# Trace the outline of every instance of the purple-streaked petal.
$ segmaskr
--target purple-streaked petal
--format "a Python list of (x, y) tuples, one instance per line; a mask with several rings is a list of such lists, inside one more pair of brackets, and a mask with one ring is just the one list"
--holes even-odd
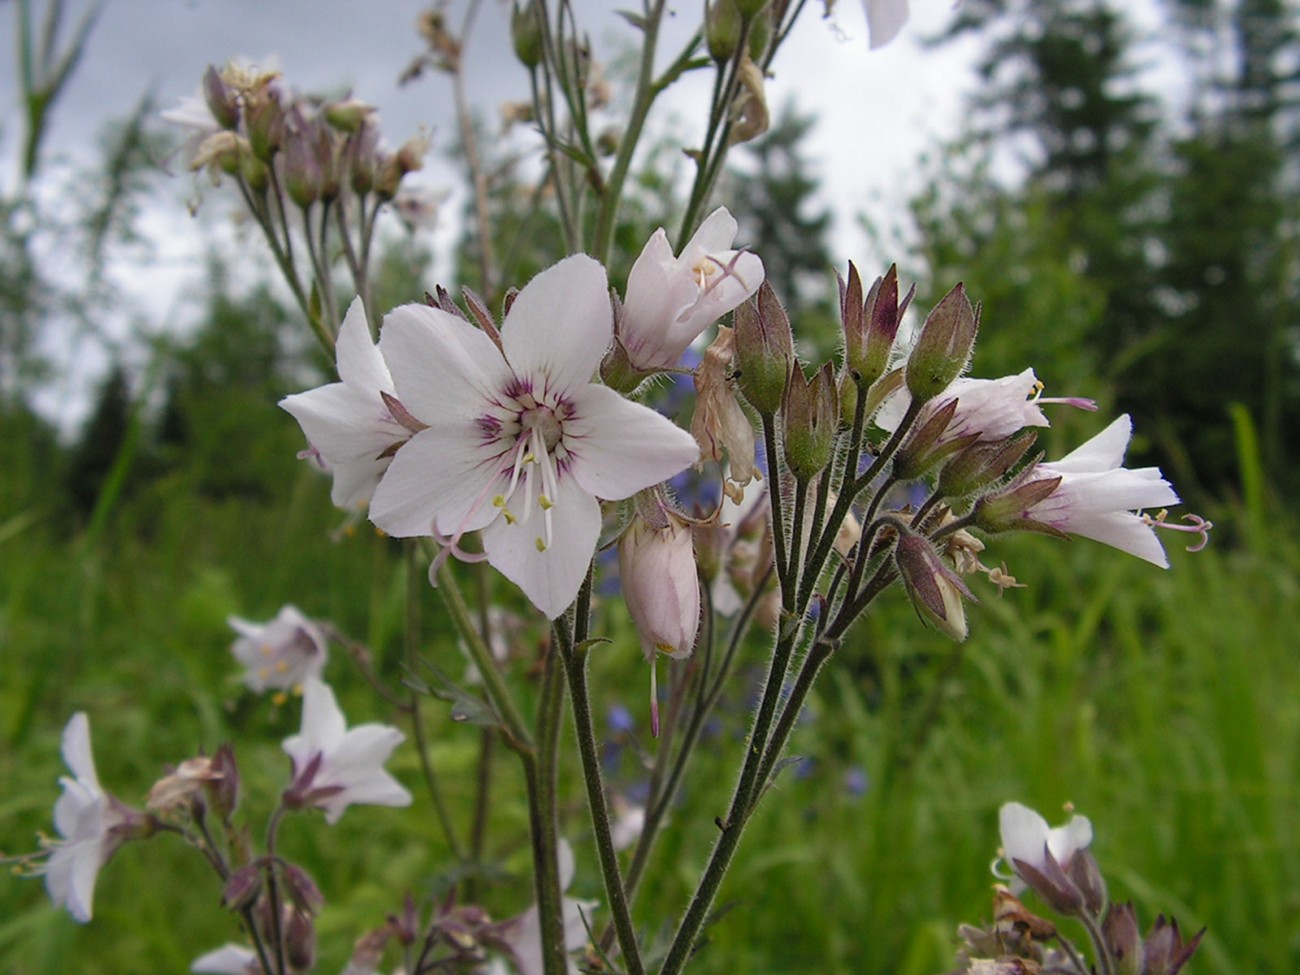
[(379, 348), (392, 374), (398, 398), (410, 413), (424, 423), (433, 424), (477, 410), (497, 401), (513, 377), (499, 350), (484, 332), (452, 314), (423, 305), (409, 304), (396, 308), (385, 317)]
[(574, 398), (574, 415), (564, 425), (564, 446), (572, 456), (571, 469), (573, 477), (591, 494), (607, 500), (621, 500), (645, 488), (669, 479), (695, 462), (699, 455), (698, 445), (690, 434), (653, 410), (625, 399), (606, 387), (592, 385)]
[(535, 276), (518, 294), (502, 326), (502, 340), (507, 360), (522, 381), (535, 383), (539, 400), (542, 385), (559, 395), (569, 395), (590, 383), (612, 339), (613, 328), (606, 270), (592, 258), (581, 254), (566, 258)]

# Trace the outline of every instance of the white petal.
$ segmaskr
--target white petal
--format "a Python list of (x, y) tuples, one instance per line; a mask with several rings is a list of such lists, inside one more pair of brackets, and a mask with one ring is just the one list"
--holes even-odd
[(1075, 853), (1088, 847), (1093, 839), (1092, 825), (1085, 816), (1075, 815), (1064, 825), (1050, 830), (1046, 842), (1053, 857), (1061, 864), (1066, 864)]
[(1092, 514), (1070, 521), (1068, 531), (1072, 534), (1106, 544), (1162, 568), (1169, 568), (1167, 555), (1154, 529), (1143, 522), (1139, 516), (1128, 512), (1108, 512)]
[(343, 382), (360, 390), (375, 391), (382, 389), (389, 392), (394, 392), (392, 380), (384, 360), (371, 335), (362, 299), (358, 296), (352, 302), (345, 316), (336, 340), (336, 359), (338, 373)]
[(500, 351), (484, 332), (450, 313), (423, 305), (408, 304), (396, 308), (386, 316), (379, 347), (392, 374), (398, 397), (406, 409), (423, 422), (430, 424), (471, 416), (496, 401), (513, 377)]
[(1002, 806), (999, 814), (1001, 845), (1008, 863), (1017, 859), (1036, 867), (1044, 862), (1043, 851), (1048, 838), (1049, 830), (1046, 820), (1035, 811), (1019, 803), (1007, 803)]
[(316, 753), (323, 753), (338, 743), (346, 732), (346, 722), (331, 688), (318, 678), (311, 678), (304, 682), (302, 725), (300, 734), (287, 738), (282, 745), (283, 750), (295, 761), (295, 771), (299, 771), (310, 762)]
[(602, 499), (621, 500), (645, 488), (673, 477), (698, 460), (699, 448), (692, 436), (655, 411), (625, 399), (606, 387), (591, 385), (574, 398), (575, 415), (564, 424), (564, 447), (573, 455), (572, 473), (585, 490)]
[(895, 38), (909, 18), (908, 0), (864, 0), (871, 49), (877, 49), (887, 44)]
[[(551, 512), (552, 524), (551, 543), (543, 550), (538, 549), (538, 538), (545, 539), (544, 515), (534, 496), (530, 518), (511, 524), (504, 518), (497, 519), (482, 532), (482, 542), (490, 563), (519, 587), (534, 605), (550, 619), (556, 619), (575, 599), (595, 550), (601, 523), (599, 504), (572, 476), (561, 476)], [(511, 508), (518, 515), (524, 510), (517, 496), (511, 499)]]
[(190, 971), (199, 975), (248, 975), (259, 970), (257, 956), (252, 950), (244, 946), (232, 943), (228, 943), (220, 948), (206, 953), (198, 958), (192, 963)]
[(1132, 434), (1132, 425), (1129, 415), (1120, 416), (1101, 432), (1059, 460), (1053, 461), (1048, 466), (1057, 473), (1080, 473), (1105, 471), (1117, 468), (1121, 465)]
[(62, 755), (66, 764), (79, 781), (98, 792), (100, 789), (91, 749), (88, 716), (83, 712), (77, 712), (69, 721), (64, 730), (61, 742)]
[(525, 382), (543, 382), (550, 391), (567, 396), (589, 383), (613, 338), (612, 312), (605, 269), (592, 258), (581, 254), (566, 258), (535, 276), (518, 294), (502, 326), (502, 339), (506, 356), (516, 375)]
[(726, 207), (718, 207), (705, 219), (682, 251), (681, 260), (692, 263), (701, 256), (731, 249), (739, 229), (739, 224)]
[(473, 439), (472, 423), (457, 427), (445, 422), (421, 431), (399, 450), (375, 491), (370, 506), (370, 517), (375, 524), (393, 537), (418, 537), (432, 534), (436, 515), (438, 530), (445, 534), (480, 529), (498, 514), (490, 502), (500, 480), (499, 448), (493, 442)]

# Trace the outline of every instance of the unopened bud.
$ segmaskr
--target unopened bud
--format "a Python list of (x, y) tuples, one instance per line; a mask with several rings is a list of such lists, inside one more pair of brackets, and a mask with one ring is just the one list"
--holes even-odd
[(979, 324), (979, 311), (972, 307), (962, 284), (958, 284), (935, 307), (926, 321), (908, 359), (905, 372), (907, 388), (915, 402), (926, 402), (943, 392), (965, 370), (974, 346)]
[(270, 170), (266, 163), (251, 154), (241, 155), (239, 162), (240, 173), (251, 189), (259, 193), (265, 192), (269, 188)]
[(849, 282), (842, 286), (841, 301), (847, 363), (864, 387), (876, 381), (888, 367), (893, 346), (903, 314), (911, 299), (914, 289), (900, 303), (896, 265), (892, 265), (887, 273), (874, 282), (864, 301), (861, 295), (861, 284), (856, 270), (851, 263)]
[(738, 384), (743, 395), (763, 417), (772, 417), (781, 406), (794, 364), (793, 338), (788, 317), (770, 285), (765, 279), (754, 298), (739, 305), (735, 310), (734, 323), (736, 335), (736, 361), (739, 369)]
[(524, 6), (514, 5), (511, 17), (511, 36), (515, 54), (521, 63), (530, 70), (534, 69), (541, 63), (543, 52), (543, 38), (542, 25), (538, 19), (543, 15), (535, 0), (529, 0)]
[(372, 120), (366, 120), (357, 132), (348, 139), (344, 157), (344, 162), (347, 168), (351, 186), (354, 192), (361, 196), (368, 194), (374, 185), (376, 164), (376, 153), (378, 141), (378, 128)]
[(972, 510), (975, 527), (990, 533), (1023, 530), (1035, 531), (1061, 538), (1068, 537), (1064, 532), (1032, 519), (1032, 509), (1054, 493), (1062, 480), (1060, 476), (1034, 479), (1030, 477), (1036, 464), (1031, 463), (1011, 484), (979, 499)]
[(211, 768), (217, 775), (208, 785), (208, 797), (213, 810), (222, 822), (226, 822), (237, 808), (240, 795), (240, 777), (232, 745), (224, 742), (217, 750), (212, 759)]
[(321, 168), (318, 162), (315, 141), (309, 130), (293, 134), (287, 141), (283, 159), (285, 187), (291, 199), (300, 207), (306, 209), (316, 202), (321, 193)]
[(1205, 932), (1204, 928), (1186, 943), (1183, 939), (1177, 921), (1171, 917), (1167, 923), (1163, 915), (1158, 915), (1145, 943), (1146, 975), (1177, 975), (1196, 951)]
[(734, 0), (737, 9), (741, 16), (748, 20), (762, 12), (766, 12), (770, 0)]
[(286, 909), (283, 931), (285, 953), (289, 968), (295, 971), (304, 972), (314, 967), (315, 958), (316, 936), (314, 924), (309, 914), (291, 907)]
[(324, 896), (315, 882), (306, 871), (294, 864), (287, 864), (283, 871), (284, 887), (291, 903), (302, 911), (315, 914), (324, 904)]
[(314, 144), (315, 161), (320, 173), (320, 195), (323, 200), (330, 201), (337, 199), (341, 191), (339, 153), (336, 138), (326, 126), (320, 124), (316, 129)]
[(896, 456), (892, 475), (901, 480), (914, 480), (922, 477), (946, 458), (977, 441), (978, 434), (945, 441), (943, 437), (957, 409), (957, 400), (948, 401), (932, 413), (926, 422), (912, 432)]
[(234, 94), (226, 84), (219, 71), (213, 66), (209, 66), (203, 77), (203, 90), (206, 103), (214, 118), (223, 129), (232, 130), (238, 126), (239, 118), (239, 106)]
[(921, 618), (955, 640), (962, 641), (967, 637), (967, 624), (962, 600), (975, 598), (956, 573), (943, 562), (928, 539), (896, 523), (895, 527), (899, 536), (894, 549), (894, 561), (909, 597)]
[(256, 862), (242, 866), (232, 872), (226, 882), (222, 896), (222, 905), (233, 911), (241, 911), (249, 907), (257, 900), (262, 887), (261, 864)]
[(796, 480), (805, 483), (822, 471), (831, 460), (839, 416), (835, 382), (831, 365), (828, 361), (808, 382), (800, 369), (794, 370), (786, 392), (783, 411), (784, 421), (784, 446), (787, 463)]
[(706, 6), (706, 40), (710, 56), (719, 66), (728, 63), (736, 53), (743, 30), (743, 19), (735, 0), (713, 0)]
[(1085, 909), (1095, 917), (1100, 917), (1107, 904), (1107, 887), (1096, 860), (1088, 850), (1076, 850), (1069, 860), (1066, 872), (1083, 895)]
[(943, 467), (938, 483), (938, 491), (944, 497), (953, 499), (966, 497), (986, 488), (1008, 474), (1023, 458), (1038, 436), (1034, 431), (1026, 430), (1001, 441), (991, 442), (975, 442), (963, 450)]
[(269, 162), (282, 146), (284, 135), (284, 114), (276, 92), (267, 84), (249, 98), (246, 108), (246, 118), (248, 137), (254, 156), (263, 162)]
[(657, 497), (638, 501), (638, 513), (619, 542), (619, 571), (625, 600), (647, 658), (653, 660), (657, 652), (679, 659), (688, 656), (694, 647), (700, 616), (700, 589), (690, 526)]
[[(773, 21), (771, 9), (764, 3), (754, 14), (746, 16), (749, 26), (749, 34), (748, 55), (756, 63), (761, 63), (771, 41), (773, 28)], [(754, 7), (756, 3), (752, 2), (745, 6)]]
[(344, 100), (329, 103), (324, 106), (323, 113), (327, 122), (337, 130), (350, 134), (356, 134), (374, 111), (373, 107), (355, 98), (349, 98)]
[(1132, 901), (1121, 905), (1111, 905), (1102, 924), (1102, 933), (1111, 954), (1117, 963), (1117, 975), (1142, 975), (1145, 968), (1145, 952)]

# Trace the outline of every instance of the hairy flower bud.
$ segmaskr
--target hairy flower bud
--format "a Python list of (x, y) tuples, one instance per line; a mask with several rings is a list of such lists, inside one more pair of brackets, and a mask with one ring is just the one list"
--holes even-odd
[(305, 209), (311, 206), (321, 195), (322, 173), (313, 139), (309, 130), (295, 133), (287, 140), (283, 159), (285, 188), (295, 204)]
[(324, 117), (331, 127), (345, 133), (356, 134), (374, 111), (374, 107), (353, 97), (326, 104), (323, 109)]
[(943, 562), (927, 538), (900, 525), (894, 524), (899, 535), (894, 551), (894, 561), (909, 597), (921, 618), (957, 641), (963, 641), (967, 634), (967, 626), (962, 598), (975, 599), (958, 575)]
[(706, 40), (710, 57), (719, 65), (728, 63), (734, 55), (738, 47), (744, 26), (742, 16), (735, 0), (712, 0), (706, 7)]
[(247, 97), (245, 113), (248, 137), (254, 156), (263, 162), (269, 162), (282, 146), (285, 129), (284, 110), (280, 104), (278, 95), (268, 82)]
[(957, 402), (951, 399), (913, 431), (896, 456), (893, 471), (894, 476), (901, 480), (914, 480), (923, 476), (949, 456), (975, 443), (979, 436), (975, 433), (956, 440), (944, 440), (943, 436), (956, 412)]
[(824, 469), (831, 460), (839, 415), (836, 386), (832, 366), (828, 361), (810, 380), (805, 380), (801, 369), (794, 370), (786, 391), (784, 403), (784, 449), (789, 468), (797, 480), (805, 483)]
[(1121, 905), (1111, 905), (1102, 924), (1102, 933), (1108, 948), (1118, 964), (1117, 975), (1141, 975), (1145, 969), (1145, 951), (1132, 901)]
[(764, 281), (754, 299), (743, 303), (736, 308), (734, 320), (736, 335), (736, 360), (739, 368), (738, 381), (741, 392), (762, 416), (771, 417), (780, 408), (794, 365), (793, 337), (788, 317), (770, 285)]
[(348, 139), (342, 162), (347, 170), (353, 192), (364, 197), (373, 188), (376, 168), (376, 153), (378, 141), (378, 128), (372, 119), (365, 119), (357, 131)]
[(942, 393), (965, 369), (974, 346), (979, 324), (979, 311), (970, 304), (963, 285), (959, 283), (935, 307), (926, 321), (908, 359), (905, 374), (907, 388), (914, 401), (925, 402)]
[(890, 356), (902, 317), (915, 292), (914, 286), (900, 303), (896, 265), (892, 265), (886, 275), (875, 280), (864, 300), (860, 276), (855, 266), (850, 262), (848, 280), (840, 282), (841, 313), (845, 344), (845, 355), (847, 366), (864, 389), (883, 375), (889, 364)]
[(967, 446), (944, 466), (940, 474), (938, 489), (942, 496), (949, 498), (959, 498), (971, 495), (989, 486), (1004, 476), (1021, 461), (1036, 439), (1036, 431), (1027, 430), (997, 442), (978, 441)]
[(535, 69), (541, 63), (543, 52), (543, 35), (539, 19), (541, 13), (535, 0), (530, 0), (521, 8), (517, 3), (512, 7), (511, 22), (511, 37), (515, 54), (521, 63), (530, 70)]
[(624, 597), (647, 659), (653, 661), (657, 652), (676, 658), (688, 657), (694, 646), (700, 613), (700, 590), (690, 526), (657, 498), (637, 506), (640, 510), (619, 543), (619, 565)]

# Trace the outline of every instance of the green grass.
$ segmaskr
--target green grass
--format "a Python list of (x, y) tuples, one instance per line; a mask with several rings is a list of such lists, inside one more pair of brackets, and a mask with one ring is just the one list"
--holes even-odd
[[(1300, 689), (1300, 547), (1281, 533), (1254, 549), (1218, 543), (1196, 557), (1175, 552), (1168, 574), (1093, 544), (1020, 537), (990, 547), (1029, 588), (997, 597), (986, 586), (971, 613), (972, 637), (959, 651), (922, 625), (897, 595), (853, 632), (825, 673), (791, 749), (809, 760), (782, 775), (747, 834), (697, 971), (924, 975), (950, 967), (955, 926), (988, 918), (998, 805), (1018, 798), (1057, 820), (1067, 800), (1094, 820), (1096, 854), (1116, 899), (1134, 899), (1145, 925), (1160, 911), (1175, 913), (1185, 929), (1210, 928), (1194, 973), (1284, 973), (1300, 968)], [(321, 479), (294, 467), (278, 495), (266, 501), (201, 499), (183, 479), (156, 482), (119, 503), (97, 538), (72, 537), (37, 503), (0, 535), (0, 848), (10, 854), (32, 849), (59, 792), (59, 733), (74, 710), (89, 712), (101, 781), (124, 800), (137, 804), (166, 765), (233, 739), (244, 775), (245, 813), (258, 834), (288, 770), (278, 742), (297, 728), (297, 708), (247, 696), (235, 677), (225, 616), (269, 617), (287, 600), (369, 643), (386, 678), (398, 679), (404, 583), (396, 546), (365, 528), (331, 541), (339, 522)], [(10, 879), (0, 885), (0, 970), (18, 975), (186, 970), (194, 956), (239, 935), (200, 859), (171, 835), (124, 847), (100, 875), (94, 923), (82, 928), (49, 906), (39, 881)], [(408, 747), (391, 764), (418, 796), (411, 810), (354, 807), (331, 829), (316, 814), (293, 816), (284, 829), (283, 852), (312, 870), (329, 901), (320, 921), (320, 971), (340, 970), (356, 937), (398, 908), (403, 891), (430, 892), (451, 863)], [(712, 840), (739, 751), (746, 695), (740, 687), (683, 791), (634, 914), (647, 938), (667, 937)], [(496, 918), (519, 911), (531, 901), (521, 780), (502, 750), (488, 851), (511, 879), (487, 887), (484, 900)], [(450, 722), (443, 706), (430, 701), (434, 758), (460, 829), (467, 829), (479, 732)], [(644, 721), (647, 674), (629, 638), (597, 651), (592, 676), (598, 714), (617, 701)], [(602, 899), (577, 775), (571, 765), (563, 778), (565, 825), (580, 858), (576, 894)], [(327, 672), (352, 723), (389, 717), (337, 650)], [(456, 675), (462, 668), (436, 594), (430, 592), (423, 611), (428, 653)], [(866, 794), (849, 795), (843, 776), (856, 767), (866, 772)], [(522, 659), (512, 675), (531, 708), (532, 680)]]

